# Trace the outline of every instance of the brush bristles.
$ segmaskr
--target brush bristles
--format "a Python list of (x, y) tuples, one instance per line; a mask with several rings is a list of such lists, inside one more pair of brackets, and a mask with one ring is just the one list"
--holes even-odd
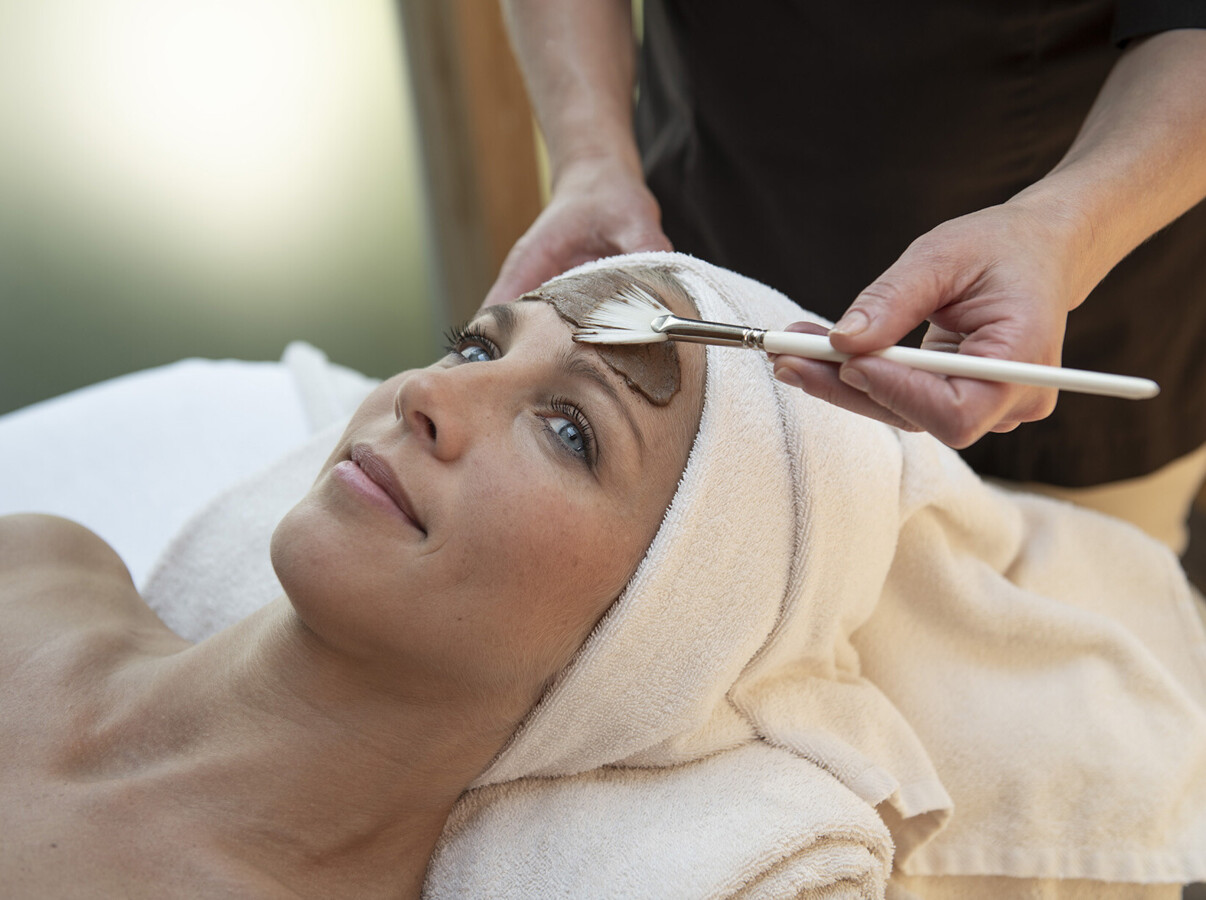
[(653, 330), (652, 323), (657, 318), (671, 314), (669, 310), (647, 291), (635, 285), (622, 289), (614, 296), (605, 301), (584, 318), (581, 328), (575, 334), (575, 340), (588, 343), (627, 344), (649, 343), (667, 340), (667, 336)]

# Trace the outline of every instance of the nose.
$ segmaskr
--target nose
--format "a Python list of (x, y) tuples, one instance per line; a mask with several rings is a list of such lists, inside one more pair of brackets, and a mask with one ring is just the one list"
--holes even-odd
[(490, 417), (490, 403), (485, 380), (468, 371), (474, 365), (463, 365), (448, 369), (426, 369), (415, 372), (404, 378), (395, 395), (395, 414), (402, 427), (440, 460), (451, 461), (463, 456), (476, 436), (482, 432)]

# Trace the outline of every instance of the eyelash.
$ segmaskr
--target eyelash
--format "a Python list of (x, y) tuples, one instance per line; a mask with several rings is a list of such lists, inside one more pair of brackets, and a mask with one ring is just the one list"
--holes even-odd
[(445, 349), (448, 354), (459, 354), (466, 346), (471, 344), (476, 345), (487, 351), (491, 359), (497, 359), (500, 355), (499, 346), (492, 340), (477, 326), (471, 323), (451, 328), (445, 335), (446, 345)]
[[(571, 453), (576, 459), (584, 463), (593, 470), (597, 465), (597, 444), (593, 428), (589, 420), (579, 407), (563, 397), (553, 396), (550, 400), (549, 405), (552, 410), (572, 422), (582, 435), (584, 444), (584, 455), (579, 457)], [(558, 438), (558, 446), (564, 446)], [(567, 454), (572, 452), (566, 449)]]
[[(550, 409), (573, 423), (579, 430), (584, 440), (585, 455), (580, 457), (568, 450), (558, 438), (556, 445), (576, 461), (583, 463), (593, 470), (597, 465), (597, 443), (593, 427), (584, 413), (576, 404), (561, 396), (553, 396), (548, 403)], [(501, 353), (497, 344), (476, 325), (470, 323), (452, 328), (445, 334), (447, 354), (458, 356), (468, 346), (477, 346), (486, 351), (492, 360), (498, 359)], [(546, 424), (546, 428), (552, 429)]]

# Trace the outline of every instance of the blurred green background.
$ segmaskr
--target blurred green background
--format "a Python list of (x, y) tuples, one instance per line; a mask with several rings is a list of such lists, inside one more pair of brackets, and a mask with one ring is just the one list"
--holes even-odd
[(302, 338), (325, 350), (333, 360), (378, 377), (431, 360), (446, 322), (430, 295), (424, 202), (406, 66), (393, 4), (384, 0), (0, 0), (0, 414), (105, 378), (190, 356), (276, 360), (288, 341)]

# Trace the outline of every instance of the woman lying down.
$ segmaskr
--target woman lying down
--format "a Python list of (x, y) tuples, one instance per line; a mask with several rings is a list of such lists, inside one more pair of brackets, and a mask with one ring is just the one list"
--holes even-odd
[(430, 858), (452, 809), (467, 790), (537, 776), (555, 778), (611, 767), (670, 767), (762, 741), (814, 762), (880, 814), (895, 842), (891, 889), (904, 896), (1005, 896), (1015, 887), (1176, 896), (1176, 884), (1206, 877), (1206, 640), (1175, 559), (1128, 526), (1042, 498), (1009, 496), (983, 484), (940, 443), (852, 415), (777, 384), (760, 353), (686, 345), (607, 348), (571, 340), (583, 311), (635, 283), (681, 314), (775, 326), (799, 317), (797, 307), (767, 287), (678, 254), (646, 254), (591, 263), (471, 322), (439, 363), (386, 380), (359, 408), (311, 488), (274, 531), (271, 560), (284, 594), (257, 612), (195, 645), (170, 631), (140, 598), (119, 559), (97, 536), (65, 520), (30, 515), (0, 519), (0, 878), (10, 896), (213, 896), (419, 896)]

